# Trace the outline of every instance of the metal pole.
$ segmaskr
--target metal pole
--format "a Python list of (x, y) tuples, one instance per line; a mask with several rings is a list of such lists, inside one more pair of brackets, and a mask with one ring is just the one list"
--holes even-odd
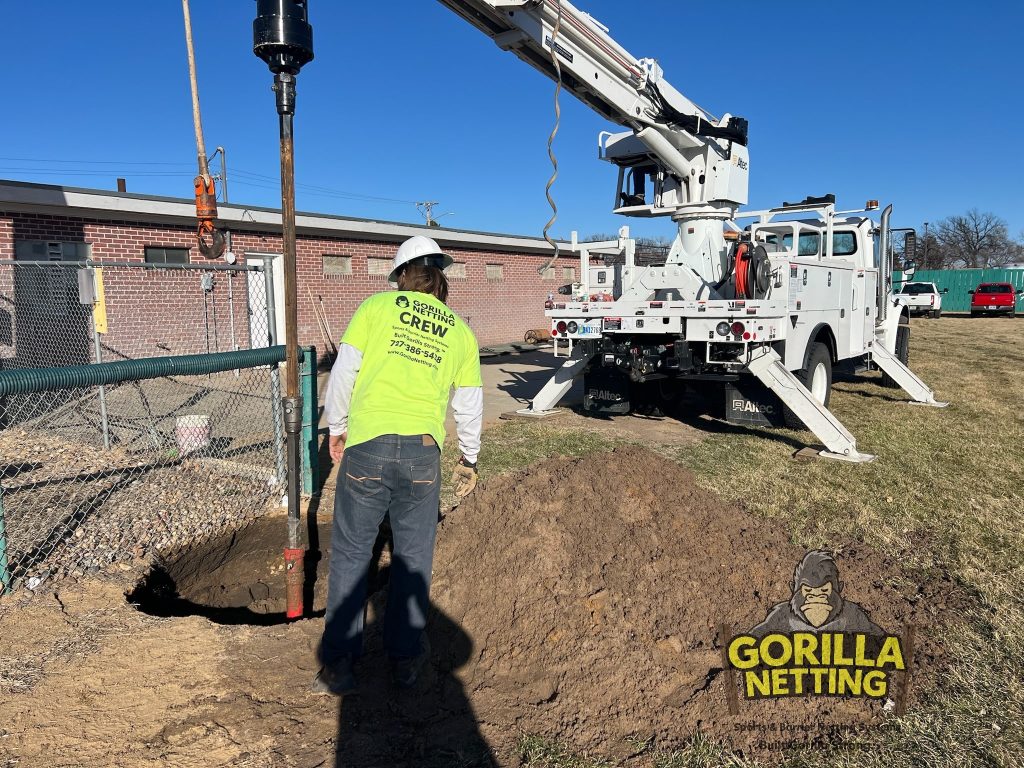
[[(228, 194), (226, 160), (226, 154), (225, 150), (222, 146), (218, 146), (215, 151), (215, 154), (219, 153), (221, 161), (221, 179), (223, 198), (225, 203), (229, 203)], [(228, 248), (230, 251), (230, 241), (228, 241)]]
[[(279, 405), (281, 398), (280, 375), (280, 368), (276, 365), (271, 368), (271, 389), (276, 475), (279, 486), (286, 481), (286, 469), (283, 430)], [(267, 340), (270, 346), (274, 346), (278, 344), (272, 257), (264, 256), (263, 260), (264, 266), (264, 283), (266, 295), (266, 308), (268, 333)]]
[(9, 568), (5, 522), (5, 516), (3, 500), (3, 486), (0, 482), (0, 596), (10, 589), (11, 579), (11, 574)]
[[(238, 351), (238, 346), (236, 336), (233, 282), (234, 272), (229, 272), (228, 283), (228, 298), (230, 317), (230, 327), (231, 347), (232, 351)], [(225, 204), (229, 203), (227, 180), (226, 155), (224, 147), (218, 146), (214, 152), (215, 157), (219, 152), (221, 163), (221, 187)], [(233, 254), (232, 243), (232, 234), (230, 230), (225, 230), (226, 251)], [(240, 375), (240, 371), (236, 369), (234, 374), (237, 379)]]
[(929, 223), (924, 221), (924, 237), (925, 241), (924, 246), (924, 268), (929, 270), (930, 266), (928, 259), (928, 231)]
[(257, 16), (253, 23), (254, 53), (266, 63), (273, 74), (280, 131), (282, 226), (285, 282), (286, 358), (286, 377), (285, 396), (282, 400), (288, 463), (288, 533), (284, 555), (286, 571), (286, 617), (297, 618), (303, 615), (303, 562), (305, 553), (300, 535), (300, 438), (302, 426), (302, 405), (299, 387), (299, 361), (297, 323), (297, 289), (295, 227), (293, 120), (295, 109), (295, 79), (302, 66), (313, 59), (312, 29), (308, 23), (308, 0), (257, 0)]
[(284, 274), (286, 369), (285, 392), (282, 405), (287, 445), (288, 481), (288, 529), (286, 553), (286, 567), (287, 617), (296, 618), (303, 614), (302, 596), (304, 551), (301, 535), (300, 493), (301, 489), (301, 465), (300, 442), (302, 422), (302, 400), (299, 389), (299, 374), (297, 314), (297, 278), (295, 217), (293, 123), (295, 92), (295, 76), (286, 72), (278, 72), (274, 78), (279, 110)]
[[(98, 390), (104, 448), (108, 451), (111, 447), (107, 411), (105, 397), (105, 387), (101, 385)], [(94, 308), (91, 317), (93, 335), (95, 363), (99, 364), (103, 362), (100, 334), (99, 335), (95, 319)]]

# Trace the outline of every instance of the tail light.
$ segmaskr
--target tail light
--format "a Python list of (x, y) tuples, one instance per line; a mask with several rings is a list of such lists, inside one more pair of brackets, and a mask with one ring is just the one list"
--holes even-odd
[(570, 321), (567, 325), (567, 329), (569, 334), (576, 334), (579, 328), (578, 324), (574, 321)]
[(930, 298), (931, 305), (934, 306), (936, 297), (935, 296), (933, 293)]
[(565, 334), (567, 330), (567, 323), (564, 321), (559, 321), (556, 326), (557, 332), (561, 334)]
[(732, 324), (731, 329), (733, 335), (737, 336), (741, 336), (745, 330), (745, 325), (741, 322), (737, 321)]

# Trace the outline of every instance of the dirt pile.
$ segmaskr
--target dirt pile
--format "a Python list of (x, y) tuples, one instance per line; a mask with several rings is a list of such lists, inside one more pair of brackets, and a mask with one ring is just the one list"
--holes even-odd
[[(496, 481), (449, 516), (440, 531), (432, 595), (436, 604), (474, 643), (470, 661), (456, 672), (481, 722), (503, 730), (548, 734), (588, 751), (620, 756), (638, 736), (670, 747), (700, 730), (750, 752), (766, 734), (744, 726), (756, 721), (790, 725), (789, 741), (827, 737), (841, 727), (865, 725), (882, 717), (882, 703), (832, 698), (742, 701), (738, 716), (729, 715), (717, 630), (723, 624), (740, 632), (762, 621), (771, 605), (788, 600), (794, 568), (806, 552), (789, 541), (788, 534), (697, 488), (689, 472), (649, 451), (627, 448), (574, 460), (552, 460)], [(946, 609), (940, 584), (922, 589), (902, 579), (897, 566), (860, 548), (847, 548), (837, 558), (846, 598), (862, 605), (878, 625), (895, 634), (909, 623), (918, 627), (914, 679), (928, 678), (938, 651), (929, 628)]]
[[(432, 655), (416, 691), (398, 693), (389, 686), (380, 634), (389, 559), (385, 549), (371, 575), (365, 655), (357, 665), (360, 691), (339, 701), (307, 691), (317, 667), (314, 650), (322, 628), (328, 557), (311, 552), (306, 563), (312, 618), (286, 624), (281, 550), (285, 519), (273, 515), (217, 540), (205, 542), (132, 589), (143, 573), (122, 571), (0, 601), (0, 691), (8, 718), (0, 730), (0, 766), (8, 756), (23, 765), (138, 766), (150, 765), (343, 766), (349, 768), (519, 765), (515, 745), (522, 732), (555, 737), (574, 749), (637, 768), (655, 764), (640, 743), (671, 750), (699, 731), (749, 754), (766, 755), (779, 743), (812, 744), (832, 740), (838, 730), (870, 726), (886, 717), (881, 703), (823, 697), (739, 703), (739, 715), (729, 715), (718, 634), (722, 623), (743, 632), (762, 620), (771, 606), (788, 599), (794, 567), (805, 554), (784, 531), (696, 488), (690, 472), (646, 450), (627, 448), (577, 459), (553, 458), (522, 472), (490, 480), (442, 522), (438, 538), (429, 633)], [(942, 661), (934, 630), (962, 597), (949, 583), (912, 584), (898, 566), (859, 546), (837, 554), (844, 597), (862, 605), (877, 624), (894, 633), (911, 623), (918, 628), (910, 705)], [(330, 498), (319, 509), (319, 544), (329, 541)]]

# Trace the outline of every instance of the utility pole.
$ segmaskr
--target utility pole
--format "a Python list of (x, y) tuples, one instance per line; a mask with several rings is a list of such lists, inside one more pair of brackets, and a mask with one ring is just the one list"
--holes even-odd
[(211, 164), (218, 155), (220, 156), (220, 175), (214, 177), (220, 184), (220, 194), (226, 204), (227, 200), (227, 154), (224, 150), (224, 146), (218, 146), (210, 157)]
[(417, 202), (416, 206), (426, 220), (426, 226), (433, 226), (434, 222), (432, 215), (432, 209), (440, 204), (438, 201), (426, 201), (424, 202)]
[(253, 23), (254, 53), (266, 63), (273, 74), (280, 133), (280, 141), (286, 344), (286, 388), (282, 403), (287, 449), (288, 534), (285, 550), (287, 618), (300, 618), (303, 613), (303, 562), (305, 553), (300, 536), (300, 436), (302, 425), (302, 404), (299, 386), (297, 319), (297, 279), (295, 213), (293, 123), (296, 95), (295, 81), (300, 68), (313, 59), (312, 29), (308, 22), (308, 0), (257, 0), (257, 16)]
[(928, 259), (929, 237), (928, 232), (929, 222), (925, 221), (924, 224), (924, 266), (927, 270), (931, 266)]

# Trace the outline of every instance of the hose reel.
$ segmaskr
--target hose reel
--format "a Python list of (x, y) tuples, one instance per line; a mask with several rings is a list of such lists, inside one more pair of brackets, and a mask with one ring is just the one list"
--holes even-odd
[(763, 245), (752, 246), (750, 242), (741, 242), (736, 245), (734, 255), (735, 290), (736, 298), (749, 299), (762, 299), (766, 297), (771, 286), (771, 264), (767, 251)]

